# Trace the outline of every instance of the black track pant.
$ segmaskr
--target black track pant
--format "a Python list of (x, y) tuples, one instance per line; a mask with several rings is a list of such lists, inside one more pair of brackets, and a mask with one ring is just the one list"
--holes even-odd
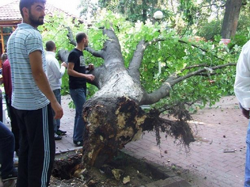
[(41, 109), (29, 111), (27, 110), (20, 110), (14, 109), (15, 114), (17, 118), (20, 131), (20, 144), (19, 157), (18, 172), (17, 187), (45, 187), (49, 185), (50, 177), (55, 155), (55, 145), (54, 136), (53, 121), (52, 110), (50, 105), (49, 105)]

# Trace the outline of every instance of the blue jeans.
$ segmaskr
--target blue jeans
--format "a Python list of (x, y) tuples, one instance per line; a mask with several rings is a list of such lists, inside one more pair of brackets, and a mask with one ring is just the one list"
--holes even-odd
[(2, 165), (1, 170), (1, 175), (2, 177), (7, 176), (12, 172), (14, 168), (13, 161), (14, 153), (15, 141), (13, 133), (1, 122), (0, 123), (0, 164)]
[(247, 147), (246, 152), (246, 156), (245, 171), (245, 183), (244, 187), (250, 187), (250, 120), (249, 122), (247, 132), (246, 141)]
[[(61, 96), (60, 89), (55, 89), (57, 90), (53, 90), (53, 92), (59, 104), (61, 105)], [(54, 119), (53, 117), (54, 128), (54, 132), (57, 132), (60, 128), (60, 119)], [(52, 109), (53, 115), (54, 117), (55, 113)]]
[(85, 130), (85, 126), (82, 115), (83, 106), (86, 100), (85, 91), (85, 89), (81, 88), (77, 89), (70, 89), (70, 94), (75, 106), (75, 119), (74, 123), (73, 140), (75, 142), (79, 142), (77, 141), (83, 142), (83, 134)]

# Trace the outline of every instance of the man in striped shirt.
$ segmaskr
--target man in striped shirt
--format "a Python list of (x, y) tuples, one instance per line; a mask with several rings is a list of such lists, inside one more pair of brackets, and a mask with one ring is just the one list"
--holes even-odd
[(14, 107), (14, 111), (18, 119), (18, 124), (20, 128), (20, 134), (21, 138), (20, 143), (19, 161), (18, 170), (17, 187), (44, 187), (49, 185), (50, 176), (53, 164), (55, 153), (55, 149), (52, 108), (55, 113), (55, 119), (59, 119), (63, 116), (63, 112), (62, 108), (56, 99), (50, 87), (45, 73), (46, 69), (45, 53), (43, 48), (41, 35), (36, 28), (44, 23), (45, 7), (46, 0), (20, 0), (20, 11), (23, 19), (23, 23), (19, 24), (16, 30), (10, 37), (8, 41), (7, 48), (8, 57), (10, 62), (11, 70), (13, 92), (12, 95), (12, 106)]

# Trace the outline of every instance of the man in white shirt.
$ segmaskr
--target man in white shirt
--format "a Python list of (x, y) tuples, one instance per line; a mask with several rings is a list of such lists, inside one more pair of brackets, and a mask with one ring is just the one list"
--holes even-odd
[[(48, 41), (46, 44), (46, 53), (47, 71), (47, 75), (50, 86), (58, 102), (61, 104), (61, 93), (60, 95), (62, 81), (61, 79), (65, 72), (65, 68), (67, 68), (67, 65), (64, 61), (61, 65), (61, 68), (58, 61), (55, 57), (56, 47), (54, 42), (52, 41)], [(55, 133), (54, 134), (55, 140), (61, 140), (62, 138), (61, 136), (66, 134), (66, 131), (60, 130), (60, 119), (54, 119), (54, 129)]]
[[(240, 55), (238, 61), (236, 69), (236, 75), (234, 87), (234, 91), (236, 96), (238, 100), (239, 101), (243, 116), (249, 119), (250, 99), (250, 41), (248, 41), (243, 47)], [(250, 187), (250, 124), (249, 122), (246, 139), (247, 148), (246, 153), (245, 174), (245, 182), (244, 187)]]

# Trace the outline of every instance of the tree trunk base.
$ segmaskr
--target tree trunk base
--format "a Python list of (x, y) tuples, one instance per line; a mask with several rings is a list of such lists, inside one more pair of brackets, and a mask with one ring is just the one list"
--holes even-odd
[(131, 141), (136, 137), (141, 135), (142, 131), (142, 125), (147, 117), (145, 113), (135, 102), (128, 98), (124, 97), (118, 98), (98, 98), (92, 99), (88, 101), (84, 104), (83, 115), (86, 125), (86, 129), (84, 138), (83, 153), (83, 163), (87, 165), (99, 167), (114, 157), (119, 149), (123, 148), (125, 144)]

